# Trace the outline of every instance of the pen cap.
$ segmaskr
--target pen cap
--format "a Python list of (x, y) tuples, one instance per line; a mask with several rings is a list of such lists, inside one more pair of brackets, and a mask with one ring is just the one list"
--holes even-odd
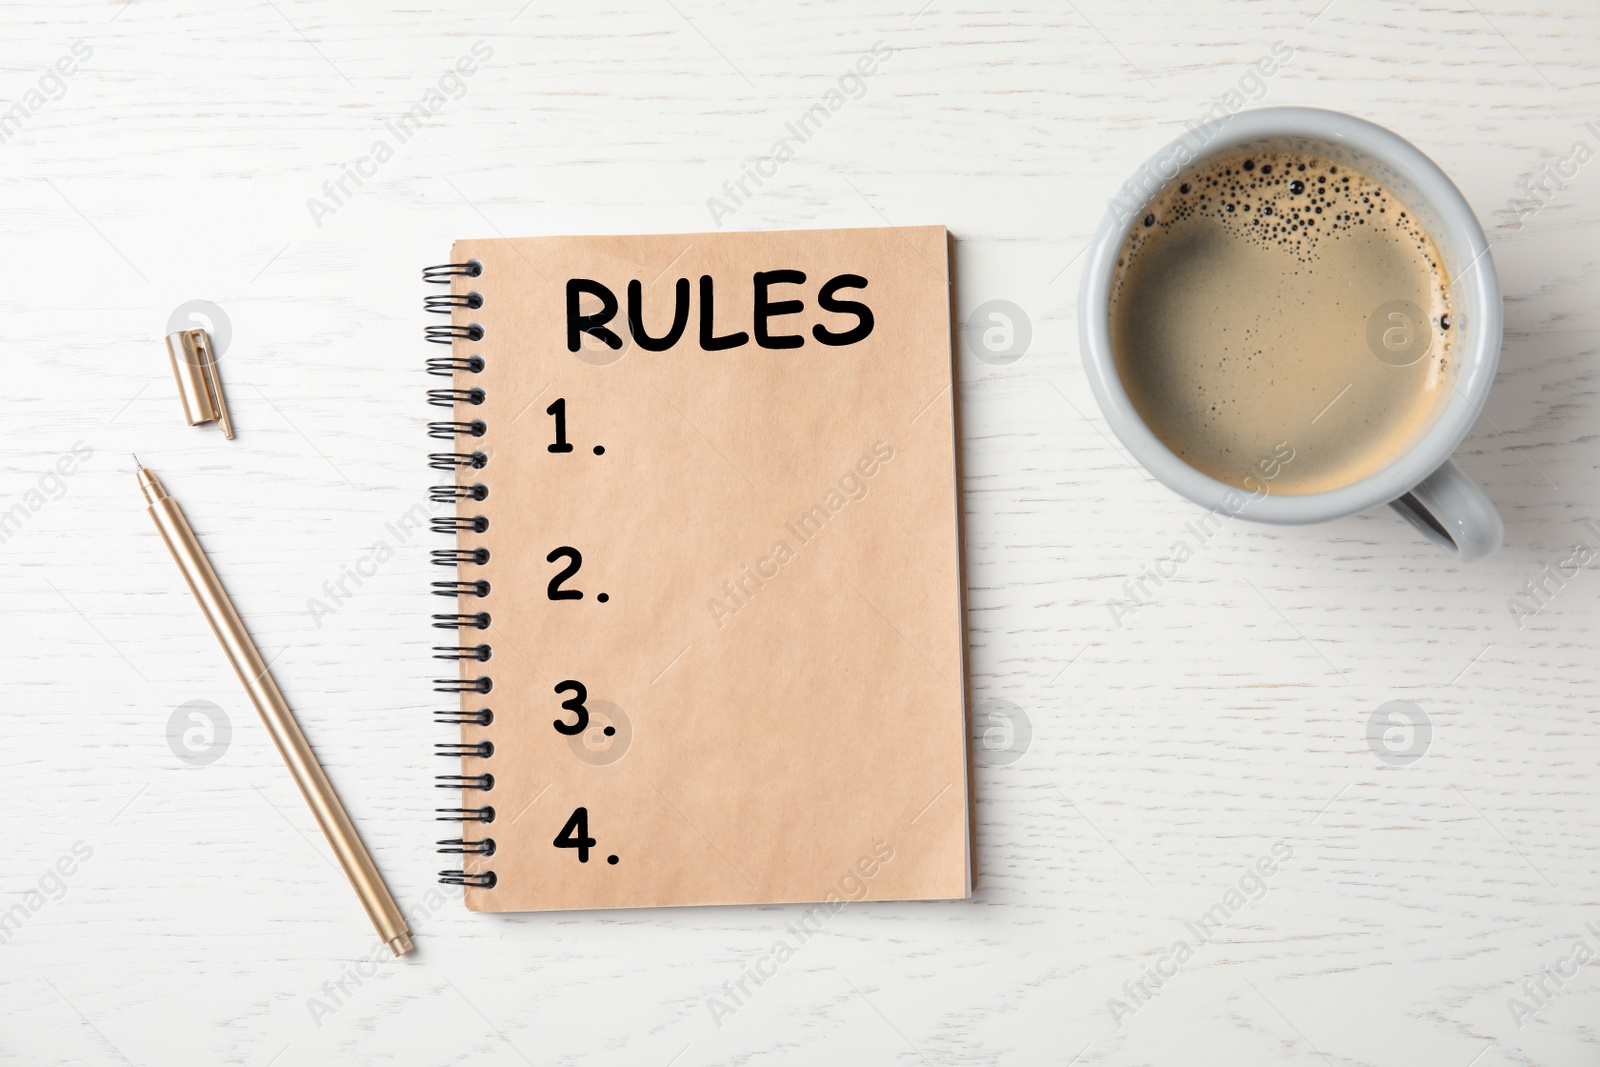
[(225, 436), (231, 439), (234, 435), (210, 337), (204, 329), (196, 328), (167, 334), (166, 344), (187, 423), (197, 425), (220, 420)]

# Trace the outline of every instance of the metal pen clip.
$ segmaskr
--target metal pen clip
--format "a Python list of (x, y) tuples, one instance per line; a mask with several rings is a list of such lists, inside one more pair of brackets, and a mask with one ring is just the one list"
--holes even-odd
[(166, 344), (187, 421), (192, 426), (219, 420), (226, 439), (234, 439), (234, 434), (211, 340), (204, 328), (176, 331), (166, 336)]

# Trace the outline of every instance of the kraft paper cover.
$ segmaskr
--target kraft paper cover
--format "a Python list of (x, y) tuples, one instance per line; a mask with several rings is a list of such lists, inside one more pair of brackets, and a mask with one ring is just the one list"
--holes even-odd
[[(488, 548), (486, 564), (462, 566), (459, 578), (491, 583), (487, 597), (462, 597), (459, 611), (490, 613), (489, 629), (460, 631), (462, 644), (488, 643), (491, 661), (463, 663), (463, 678), (490, 677), (492, 692), (465, 694), (463, 709), (492, 708), (491, 725), (462, 727), (464, 742), (492, 741), (492, 757), (464, 759), (463, 774), (493, 774), (493, 790), (465, 792), (463, 806), (493, 805), (493, 823), (466, 823), (464, 837), (495, 839), (494, 855), (465, 857), (468, 872), (495, 871), (496, 886), (465, 890), (470, 910), (496, 911), (964, 897), (969, 889), (963, 606), (947, 238), (944, 227), (458, 241), (453, 260), (482, 262), (482, 277), (455, 277), (452, 292), (483, 294), (483, 307), (453, 312), (456, 325), (482, 324), (481, 341), (456, 340), (454, 355), (483, 357), (482, 373), (456, 372), (455, 387), (485, 391), (482, 405), (457, 404), (455, 418), (485, 423), (484, 437), (457, 437), (457, 451), (487, 453), (487, 465), (458, 479), (487, 485), (487, 499), (461, 503), (459, 515), (487, 517), (487, 531), (459, 534), (460, 549)], [(578, 354), (567, 348), (567, 282), (589, 278), (615, 293), (620, 352), (585, 334)], [(803, 310), (769, 318), (771, 333), (802, 336), (801, 348), (761, 348), (753, 337), (757, 271), (801, 270), (806, 281), (770, 285), (767, 301), (802, 300)], [(874, 328), (855, 344), (821, 345), (812, 326), (843, 335), (860, 319), (818, 305), (823, 284), (848, 273), (868, 280), (835, 296), (869, 306)], [(639, 281), (642, 326), (654, 339), (669, 334), (680, 277), (690, 289), (683, 337), (665, 351), (648, 351), (630, 338), (628, 283)], [(744, 346), (708, 352), (700, 344), (701, 276), (713, 278), (714, 334), (752, 333)], [(552, 725), (577, 723), (569, 679), (583, 684), (589, 727), (570, 738)], [(583, 598), (550, 600), (552, 578), (572, 563), (563, 546), (582, 554), (578, 570), (556, 586)], [(568, 824), (582, 807), (593, 845), (580, 863), (577, 832)], [(570, 451), (552, 453), (560, 399)], [(601, 307), (599, 296), (583, 297), (582, 314)]]

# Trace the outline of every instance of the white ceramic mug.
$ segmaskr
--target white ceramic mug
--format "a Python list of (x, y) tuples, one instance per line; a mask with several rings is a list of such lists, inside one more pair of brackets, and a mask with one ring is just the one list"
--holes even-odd
[[(1191, 129), (1147, 161), (1113, 200), (1089, 250), (1081, 289), (1080, 326), (1082, 357), (1094, 393), (1111, 428), (1135, 458), (1168, 487), (1206, 508), (1268, 523), (1303, 524), (1335, 519), (1388, 503), (1429, 539), (1465, 562), (1487, 556), (1502, 544), (1503, 522), (1487, 495), (1450, 458), (1480, 413), (1496, 373), (1502, 337), (1502, 309), (1498, 279), (1481, 226), (1461, 193), (1445, 174), (1415, 146), (1387, 129), (1342, 113), (1311, 108), (1285, 107), (1246, 111)], [(1111, 347), (1109, 313), (1111, 286), (1118, 256), (1130, 232), (1160, 190), (1191, 164), (1236, 151), (1306, 150), (1365, 172), (1387, 186), (1434, 238), (1450, 279), (1456, 309), (1451, 326), (1456, 333), (1453, 392), (1429, 426), (1378, 469), (1357, 483), (1334, 490), (1303, 495), (1250, 494), (1198, 471), (1172, 452), (1140, 417), (1121, 382)]]

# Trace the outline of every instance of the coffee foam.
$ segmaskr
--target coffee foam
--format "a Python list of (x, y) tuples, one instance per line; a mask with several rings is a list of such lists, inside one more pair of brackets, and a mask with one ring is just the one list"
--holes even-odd
[(1289, 253), (1301, 262), (1313, 262), (1321, 245), (1341, 233), (1369, 226), (1388, 228), (1406, 236), (1441, 279), (1446, 275), (1431, 237), (1381, 183), (1361, 172), (1308, 153), (1273, 151), (1233, 156), (1205, 164), (1169, 183), (1149, 206), (1125, 246), (1119, 267), (1138, 255), (1141, 247), (1161, 231), (1196, 217), (1208, 216), (1222, 223), (1233, 236)]
[[(1346, 165), (1305, 152), (1273, 151), (1220, 157), (1186, 169), (1158, 192), (1124, 244), (1111, 287), (1112, 341), (1119, 373), (1140, 416), (1175, 453), (1204, 473), (1245, 489), (1261, 483), (1254, 466), (1286, 445), (1294, 457), (1268, 491), (1290, 495), (1327, 491), (1357, 482), (1406, 449), (1431, 422), (1449, 391), (1453, 339), (1448, 278), (1433, 239), (1396, 197), (1375, 179)], [(1414, 364), (1388, 365), (1369, 348), (1365, 331), (1391, 301), (1405, 301), (1431, 332), (1430, 347)]]

